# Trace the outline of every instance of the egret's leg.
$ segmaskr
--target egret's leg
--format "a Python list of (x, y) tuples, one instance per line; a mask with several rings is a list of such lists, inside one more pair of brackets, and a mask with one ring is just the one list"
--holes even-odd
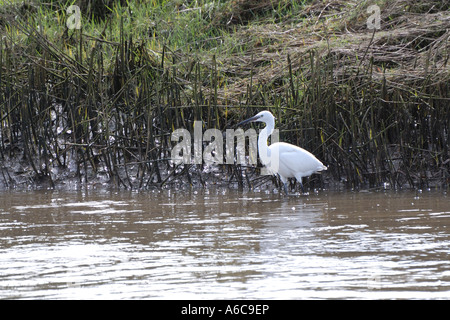
[(284, 190), (286, 194), (287, 196), (288, 194), (288, 186), (287, 188), (288, 179), (283, 176), (279, 175), (281, 180), (284, 185)]
[(300, 184), (300, 188), (301, 186), (302, 193), (305, 193), (303, 185), (301, 181), (299, 182)]
[(300, 185), (302, 192), (303, 193), (305, 193), (304, 188), (302, 182), (302, 176), (301, 176), (297, 174), (295, 176)]

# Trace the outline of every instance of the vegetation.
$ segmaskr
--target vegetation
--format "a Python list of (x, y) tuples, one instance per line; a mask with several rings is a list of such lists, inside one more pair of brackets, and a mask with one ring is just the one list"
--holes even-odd
[[(329, 167), (327, 173), (310, 179), (308, 187), (387, 188), (448, 186), (450, 176), (449, 137), (450, 120), (449, 95), (449, 3), (445, 1), (377, 0), (372, 1), (310, 0), (274, 0), (192, 1), (174, 0), (66, 1), (36, 0), (14, 1), (0, 0), (0, 187), (12, 188), (28, 186), (53, 187), (88, 185), (95, 187), (105, 184), (122, 188), (180, 187), (217, 184), (235, 187), (270, 188), (271, 182), (254, 168), (235, 165), (223, 165), (212, 168), (205, 165), (173, 165), (170, 160), (171, 134), (175, 128), (193, 129), (194, 120), (202, 120), (204, 128), (226, 129), (261, 110), (270, 109), (276, 117), (281, 139), (311, 151)], [(371, 13), (366, 10), (375, 3), (380, 9), (380, 29), (369, 29), (367, 23)], [(81, 9), (81, 29), (69, 28), (67, 22), (75, 16), (66, 10), (73, 3)]]

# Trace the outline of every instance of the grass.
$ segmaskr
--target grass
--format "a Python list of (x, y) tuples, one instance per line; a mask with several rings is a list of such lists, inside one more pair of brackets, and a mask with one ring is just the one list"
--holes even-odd
[[(262, 109), (270, 109), (276, 116), (282, 139), (311, 151), (329, 167), (326, 175), (312, 177), (309, 187), (386, 188), (448, 186), (449, 176), (449, 33), (448, 6), (444, 2), (431, 0), (414, 4), (403, 0), (376, 1), (381, 13), (381, 29), (375, 32), (367, 29), (367, 8), (372, 2), (257, 0), (211, 1), (63, 1), (30, 1), (0, 1), (0, 156), (3, 162), (0, 186), (10, 188), (28, 186), (58, 187), (73, 180), (79, 185), (93, 186), (106, 184), (121, 188), (180, 187), (191, 185), (223, 184), (238, 187), (271, 188), (266, 179), (258, 177), (258, 170), (232, 165), (209, 168), (203, 165), (173, 166), (169, 160), (171, 147), (170, 134), (176, 128), (193, 129), (194, 120), (203, 120), (204, 128), (225, 129)], [(81, 9), (81, 29), (68, 29), (66, 8), (75, 2)]]

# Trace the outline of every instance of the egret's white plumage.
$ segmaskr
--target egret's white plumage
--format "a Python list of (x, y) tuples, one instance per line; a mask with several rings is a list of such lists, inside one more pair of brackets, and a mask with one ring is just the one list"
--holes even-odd
[[(295, 177), (299, 182), (303, 191), (302, 178), (317, 172), (328, 169), (313, 154), (297, 146), (282, 142), (274, 143), (268, 146), (268, 139), (274, 129), (275, 119), (269, 111), (262, 111), (256, 115), (238, 124), (239, 125), (249, 122), (264, 122), (267, 126), (260, 132), (258, 140), (258, 150), (261, 161), (273, 174), (278, 174), (284, 185), (285, 192), (287, 193), (287, 186), (288, 178)], [(278, 161), (273, 161), (275, 159)]]

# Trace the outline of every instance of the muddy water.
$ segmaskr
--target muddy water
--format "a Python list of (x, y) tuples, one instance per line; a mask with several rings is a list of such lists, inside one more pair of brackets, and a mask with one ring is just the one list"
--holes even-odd
[(306, 196), (285, 197), (278, 195), (220, 190), (199, 190), (190, 192), (110, 192), (102, 191), (69, 192), (47, 191), (9, 192), (0, 194), (0, 298), (88, 299), (129, 298), (204, 299), (262, 298), (273, 299), (324, 298), (413, 298), (450, 299), (450, 197), (442, 192), (415, 193), (405, 192), (369, 192), (349, 193), (323, 192)]

